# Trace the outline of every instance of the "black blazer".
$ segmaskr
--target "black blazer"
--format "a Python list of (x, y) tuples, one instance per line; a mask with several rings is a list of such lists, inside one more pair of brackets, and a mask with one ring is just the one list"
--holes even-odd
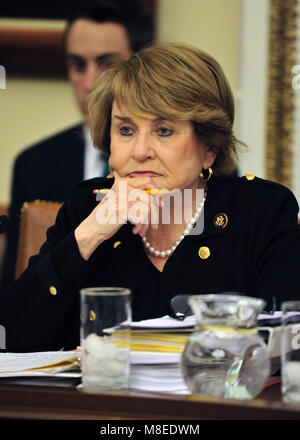
[(37, 199), (41, 200), (62, 202), (66, 200), (68, 191), (72, 187), (83, 179), (84, 145), (82, 125), (77, 125), (46, 139), (24, 150), (15, 160), (12, 179), (11, 199), (8, 230), (6, 234), (6, 247), (2, 272), (2, 286), (14, 279), (15, 268), (19, 231), (20, 210), (24, 202), (29, 202)]
[[(203, 294), (230, 291), (241, 292), (247, 295), (263, 298), (272, 306), (272, 296), (276, 297), (278, 308), (282, 301), (299, 299), (300, 285), (299, 257), (300, 253), (300, 229), (297, 223), (298, 205), (292, 193), (280, 185), (256, 178), (252, 181), (245, 178), (232, 177), (209, 180), (204, 212), (204, 230), (202, 234), (186, 236), (164, 266), (157, 316), (167, 313), (170, 299), (176, 294)], [(56, 224), (48, 230), (47, 239), (38, 256), (31, 257), (28, 269), (0, 296), (0, 323), (6, 327), (7, 350), (12, 351), (26, 351), (71, 349), (79, 345), (79, 291), (82, 287), (101, 286), (118, 286), (131, 288), (133, 295), (133, 319), (149, 318), (145, 305), (136, 306), (143, 285), (137, 285), (137, 272), (142, 261), (136, 256), (141, 255), (141, 238), (131, 233), (132, 225), (126, 224), (110, 239), (97, 248), (87, 262), (80, 255), (74, 235), (74, 229), (98, 205), (92, 190), (112, 185), (112, 179), (97, 178), (82, 183), (75, 188), (70, 198), (58, 213)], [(54, 286), (57, 295), (50, 294)], [(198, 252), (205, 247), (209, 252)], [(122, 242), (117, 246), (113, 246), (116, 241)]]

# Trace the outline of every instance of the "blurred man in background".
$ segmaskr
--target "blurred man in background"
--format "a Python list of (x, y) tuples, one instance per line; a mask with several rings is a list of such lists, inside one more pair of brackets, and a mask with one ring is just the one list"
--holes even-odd
[(83, 123), (70, 128), (24, 150), (15, 160), (12, 180), (11, 199), (8, 230), (6, 236), (6, 247), (2, 275), (2, 281), (3, 285), (14, 279), (19, 230), (20, 211), (23, 203), (37, 199), (63, 202), (69, 189), (74, 185), (82, 180), (98, 176), (106, 176), (109, 172), (107, 158), (93, 147), (89, 129), (89, 119), (87, 109), (86, 96), (97, 77), (116, 61), (129, 58), (132, 54), (153, 40), (153, 24), (151, 16), (137, 0), (92, 0), (71, 2), (73, 6), (70, 11), (64, 36), (68, 76), (78, 104), (83, 116)]

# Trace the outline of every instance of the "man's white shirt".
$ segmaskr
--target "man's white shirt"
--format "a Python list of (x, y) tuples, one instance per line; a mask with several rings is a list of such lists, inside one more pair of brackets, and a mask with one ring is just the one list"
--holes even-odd
[(94, 147), (89, 128), (86, 126), (84, 126), (84, 160), (83, 179), (86, 180), (92, 178), (101, 176), (102, 177), (107, 174), (106, 169), (106, 162), (104, 154), (100, 152)]

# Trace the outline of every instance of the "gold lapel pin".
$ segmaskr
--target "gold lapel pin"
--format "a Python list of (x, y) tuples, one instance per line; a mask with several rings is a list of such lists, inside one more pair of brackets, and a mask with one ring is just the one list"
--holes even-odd
[(214, 218), (213, 222), (215, 227), (218, 229), (223, 229), (227, 227), (228, 223), (228, 216), (224, 213), (218, 213)]

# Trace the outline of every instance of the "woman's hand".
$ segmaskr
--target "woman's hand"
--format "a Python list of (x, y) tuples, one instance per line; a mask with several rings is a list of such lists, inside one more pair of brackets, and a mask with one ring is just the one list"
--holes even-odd
[(144, 236), (150, 226), (157, 230), (159, 218), (159, 209), (162, 205), (162, 198), (156, 194), (149, 194), (144, 190), (155, 189), (151, 177), (121, 178), (118, 173), (114, 170), (115, 181), (111, 189), (91, 213), (75, 230), (75, 237), (82, 257), (87, 260), (99, 245), (111, 237), (128, 221), (134, 224), (132, 232)]

